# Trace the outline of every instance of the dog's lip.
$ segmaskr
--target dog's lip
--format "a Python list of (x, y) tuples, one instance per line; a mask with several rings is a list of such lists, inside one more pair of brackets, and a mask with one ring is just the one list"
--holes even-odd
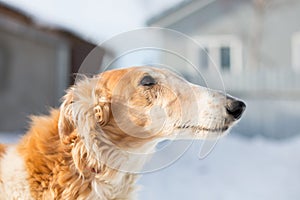
[(196, 132), (202, 131), (213, 132), (223, 132), (227, 130), (228, 130), (229, 127), (227, 126), (222, 127), (213, 129), (211, 128), (209, 128), (197, 125), (180, 125), (175, 127), (178, 129), (191, 129)]

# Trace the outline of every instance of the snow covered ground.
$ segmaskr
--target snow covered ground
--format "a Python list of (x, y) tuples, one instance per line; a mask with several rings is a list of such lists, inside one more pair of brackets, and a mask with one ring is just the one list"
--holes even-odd
[(184, 156), (171, 166), (160, 171), (143, 175), (139, 183), (143, 186), (139, 199), (148, 200), (156, 199), (161, 200), (241, 200), (300, 200), (300, 137), (283, 141), (275, 141), (271, 142), (264, 139), (253, 139), (251, 140), (229, 135), (219, 141), (215, 148), (209, 156), (203, 160), (199, 160), (197, 157), (200, 147), (200, 143), (194, 143)]
[[(264, 139), (246, 139), (236, 136), (230, 135), (221, 139), (210, 155), (203, 160), (198, 159), (201, 142), (195, 142), (191, 147), (179, 160), (169, 167), (152, 173), (144, 174), (138, 183), (143, 186), (139, 193), (139, 199), (146, 200), (239, 200), (300, 200), (300, 137), (282, 141), (272, 141)], [(0, 134), (0, 142), (15, 142), (19, 136), (6, 134)]]

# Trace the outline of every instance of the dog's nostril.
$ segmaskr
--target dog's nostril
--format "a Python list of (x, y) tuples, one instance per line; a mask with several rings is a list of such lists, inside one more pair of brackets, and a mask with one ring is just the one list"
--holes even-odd
[(232, 100), (228, 102), (226, 106), (226, 110), (229, 115), (230, 115), (235, 119), (239, 119), (242, 115), (242, 114), (244, 111), (246, 107), (245, 103), (241, 101), (235, 100), (230, 99)]

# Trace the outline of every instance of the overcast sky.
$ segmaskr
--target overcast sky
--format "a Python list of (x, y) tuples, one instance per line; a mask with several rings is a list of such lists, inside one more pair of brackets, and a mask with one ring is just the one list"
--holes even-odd
[(183, 0), (76, 0), (14, 0), (0, 0), (1, 1), (20, 9), (33, 17), (38, 23), (46, 23), (53, 26), (60, 26), (76, 32), (77, 33), (83, 36), (98, 42), (105, 40), (116, 34), (126, 31), (145, 26), (146, 20), (170, 7), (171, 7)]

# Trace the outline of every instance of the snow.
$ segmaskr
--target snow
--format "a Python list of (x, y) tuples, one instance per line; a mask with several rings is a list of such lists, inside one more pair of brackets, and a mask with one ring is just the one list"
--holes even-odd
[[(300, 160), (299, 156), (300, 148), (300, 137), (283, 140), (269, 140), (261, 138), (247, 139), (234, 135), (228, 135), (220, 140), (210, 154), (203, 160), (198, 159), (201, 142), (195, 142), (179, 160), (168, 167), (152, 173), (143, 174), (139, 182), (142, 187), (139, 192), (139, 199), (148, 200), (158, 199), (161, 200), (228, 200), (298, 200), (300, 199)], [(2, 133), (0, 136), (0, 142), (16, 142), (20, 134), (7, 134)]]
[(182, 1), (183, 0), (169, 0), (165, 1), (155, 0), (111, 0), (107, 1), (101, 0), (89, 0), (83, 1), (63, 0), (65, 1), (57, 0), (0, 0), (0, 2), (3, 2), (19, 9), (35, 19), (37, 23), (50, 25), (56, 27), (62, 27), (95, 41), (100, 42), (113, 36), (120, 33), (145, 26), (146, 20), (155, 15)]
[(175, 200), (180, 200), (184, 199), (193, 200), (261, 200), (300, 200), (300, 161), (299, 157), (300, 147), (300, 138), (281, 141), (269, 141), (265, 139), (245, 139), (235, 136), (227, 136), (219, 141), (215, 148), (209, 156), (203, 160), (199, 160), (197, 157), (200, 147), (200, 142), (195, 142), (182, 158), (168, 168), (152, 173), (144, 174), (139, 182), (143, 186), (139, 195), (141, 199), (146, 200), (161, 199), (166, 200), (170, 199)]
[(8, 144), (12, 144), (17, 142), (20, 138), (21, 136), (22, 138), (22, 134), (17, 133), (1, 132), (0, 133), (0, 143)]

